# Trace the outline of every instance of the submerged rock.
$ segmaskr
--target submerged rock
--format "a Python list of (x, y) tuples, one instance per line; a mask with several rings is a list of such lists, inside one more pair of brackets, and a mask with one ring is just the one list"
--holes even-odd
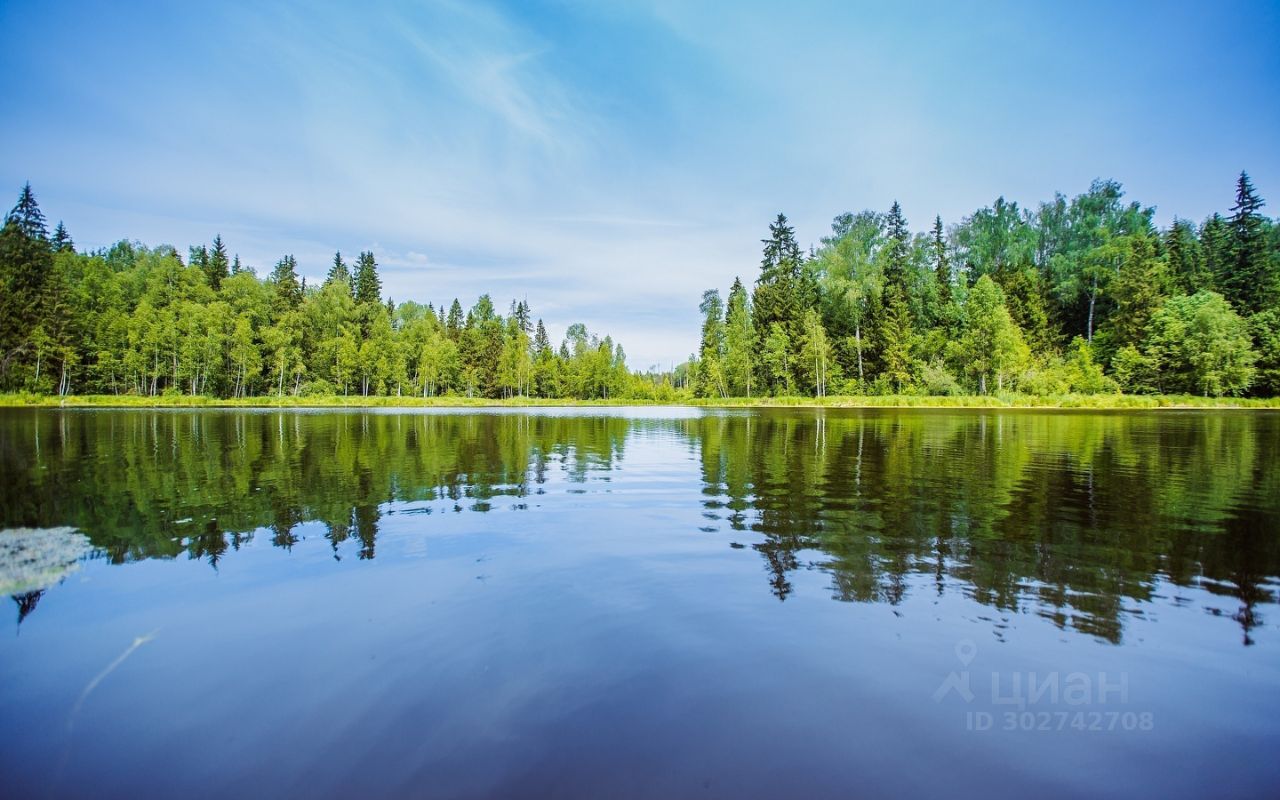
[(40, 591), (54, 585), (79, 568), (80, 561), (93, 550), (88, 537), (69, 527), (43, 529), (15, 528), (0, 531), (0, 594), (19, 595)]

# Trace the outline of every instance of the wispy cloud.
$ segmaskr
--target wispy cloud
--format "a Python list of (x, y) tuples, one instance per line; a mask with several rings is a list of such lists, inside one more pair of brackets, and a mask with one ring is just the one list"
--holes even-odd
[[(1008, 3), (975, 9), (946, 2), (892, 6), (738, 3), (733, 8), (662, 0), (611, 4), (443, 2), (220, 4), (202, 9), (9, 4), (0, 9), (0, 70), (27, 76), (6, 86), (6, 106), (24, 110), (0, 118), (0, 181), (14, 189), (30, 178), (53, 219), (64, 218), (81, 245), (103, 245), (123, 236), (185, 247), (221, 232), (234, 251), (262, 270), (290, 251), (311, 279), (323, 277), (334, 249), (376, 251), (393, 298), (440, 302), (491, 292), (498, 306), (526, 297), (555, 332), (578, 320), (616, 335), (639, 366), (681, 359), (696, 345), (700, 290), (754, 278), (764, 226), (780, 209), (793, 218), (804, 244), (819, 238), (834, 213), (901, 202), (917, 228), (938, 212), (949, 222), (1002, 194), (1026, 202), (1083, 189), (1097, 175), (1115, 176), (1139, 199), (1194, 219), (1230, 204), (1230, 177), (1245, 165), (1265, 195), (1280, 193), (1280, 96), (1280, 12), (1270, 3), (1232, 10), (1207, 6), (1169, 15), (1161, 3), (1084, 7)], [(72, 59), (47, 57), (49, 29)]]

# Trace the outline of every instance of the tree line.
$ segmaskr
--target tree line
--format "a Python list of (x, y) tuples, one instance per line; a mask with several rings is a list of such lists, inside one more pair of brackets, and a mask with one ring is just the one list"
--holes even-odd
[(233, 397), (264, 395), (453, 395), (490, 398), (524, 396), (593, 399), (621, 397), (670, 398), (674, 390), (658, 376), (630, 374), (621, 344), (572, 324), (557, 349), (525, 301), (513, 301), (504, 317), (486, 293), (466, 312), (457, 298), (448, 306), (384, 300), (375, 254), (361, 251), (352, 263), (336, 252), (323, 284), (308, 286), (293, 255), (284, 255), (262, 279), (230, 253), (219, 235), (210, 244), (190, 247), (185, 260), (173, 246), (147, 247), (127, 240), (94, 252), (79, 252), (61, 221), (51, 233), (28, 183), (0, 231), (0, 390), (45, 393), (164, 395), (181, 394)]
[(1120, 183), (1096, 180), (1085, 193), (1068, 200), (1062, 193), (1032, 210), (1001, 198), (948, 228), (936, 217), (930, 231), (912, 233), (897, 202), (885, 213), (869, 211), (839, 214), (819, 246), (803, 253), (783, 213), (769, 226), (758, 277), (751, 291), (736, 279), (724, 300), (716, 289), (703, 293), (701, 347), (679, 371), (701, 397), (902, 393), (940, 395), (1010, 391), (1044, 395), (1109, 392), (1280, 396), (1280, 225), (1259, 212), (1264, 203), (1242, 171), (1230, 214), (1215, 213), (1198, 225), (1177, 217), (1162, 231), (1153, 224), (1153, 208), (1125, 201)]

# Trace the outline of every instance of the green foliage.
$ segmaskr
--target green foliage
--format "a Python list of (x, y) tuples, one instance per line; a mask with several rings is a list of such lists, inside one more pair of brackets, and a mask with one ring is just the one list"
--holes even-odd
[(697, 370), (694, 386), (696, 395), (702, 397), (727, 396), (728, 388), (724, 367), (726, 344), (724, 317), (724, 305), (717, 290), (712, 289), (704, 292), (699, 308), (704, 318)]
[[(783, 396), (799, 390), (819, 397), (834, 392), (893, 394), (1026, 391), (1046, 395), (1090, 396), (1118, 391), (1274, 394), (1280, 390), (1280, 336), (1275, 308), (1280, 306), (1280, 226), (1260, 214), (1262, 201), (1242, 174), (1231, 216), (1211, 215), (1199, 229), (1177, 217), (1163, 233), (1152, 227), (1153, 208), (1126, 201), (1117, 181), (1095, 180), (1086, 192), (1070, 199), (1060, 194), (1031, 211), (1001, 198), (947, 230), (937, 216), (929, 233), (912, 236), (897, 202), (886, 215), (871, 211), (839, 214), (818, 248), (805, 260), (784, 214), (770, 225), (752, 304), (731, 292), (722, 328), (705, 318), (701, 351), (684, 368), (701, 377), (700, 397), (717, 396), (722, 373), (729, 395), (750, 395), (754, 388), (741, 377), (749, 364), (759, 392)], [(1202, 304), (1189, 322), (1178, 322), (1185, 300), (1169, 305), (1170, 296), (1210, 292), (1227, 285), (1226, 304)], [(1244, 329), (1235, 313), (1255, 309)], [(707, 348), (709, 331), (724, 345)], [(1175, 342), (1185, 328), (1189, 339)], [(749, 317), (754, 336), (745, 334)], [(1171, 309), (1156, 323), (1158, 311)]]
[(381, 281), (377, 271), (376, 261), (372, 252), (367, 251), (359, 253), (353, 280), (353, 289), (356, 301), (361, 304), (381, 304)]
[(794, 372), (798, 359), (797, 348), (801, 339), (804, 311), (816, 301), (816, 289), (809, 274), (802, 269), (802, 256), (794, 235), (785, 215), (780, 213), (770, 227), (770, 237), (764, 240), (761, 268), (752, 299), (756, 337), (765, 342), (771, 335), (775, 325), (781, 326), (781, 338), (774, 337), (775, 344), (785, 343), (788, 349), (784, 357), (775, 359), (777, 365), (785, 364), (786, 376), (771, 370), (775, 368), (760, 364), (762, 383), (775, 386), (794, 384), (797, 377)]
[(780, 323), (773, 323), (764, 339), (761, 360), (762, 375), (765, 384), (776, 394), (792, 394), (794, 387), (791, 339), (785, 326)]
[(1275, 254), (1268, 248), (1268, 229), (1271, 223), (1259, 213), (1265, 203), (1257, 195), (1247, 174), (1241, 171), (1237, 184), (1236, 200), (1228, 226), (1230, 243), (1227, 257), (1219, 265), (1218, 283), (1223, 293), (1241, 313), (1250, 314), (1265, 310), (1280, 301), (1280, 279), (1278, 275)]
[(1258, 356), (1254, 386), (1265, 396), (1280, 396), (1280, 308), (1273, 307), (1250, 317), (1249, 324)]
[(229, 262), (227, 251), (219, 235), (215, 236), (212, 248), (207, 251), (207, 256), (202, 259), (202, 264), (209, 286), (216, 291), (220, 288), (222, 281), (230, 275)]
[(724, 372), (728, 392), (732, 396), (753, 396), (757, 339), (752, 319), (752, 310), (749, 298), (741, 281), (735, 277), (726, 308)]
[[(3, 282), (0, 365), (0, 389), (54, 394), (103, 393), (117, 398), (146, 397), (149, 402), (195, 402), (195, 397), (246, 401), (265, 395), (282, 404), (290, 398), (349, 398), (466, 396), (472, 398), (578, 397), (588, 399), (679, 397), (669, 375), (630, 375), (622, 346), (572, 325), (561, 354), (553, 350), (544, 324), (539, 320), (535, 337), (528, 303), (514, 301), (505, 320), (485, 294), (465, 316), (456, 298), (447, 312), (409, 301), (396, 306), (383, 299), (374, 254), (361, 252), (352, 277), (339, 252), (321, 286), (306, 287), (293, 255), (282, 256), (264, 281), (249, 268), (227, 269), (227, 249), (219, 235), (210, 246), (191, 246), (187, 265), (169, 245), (151, 248), (127, 241), (95, 253), (77, 254), (63, 225), (50, 240), (33, 193), (26, 186), (0, 233), (0, 278)], [(722, 341), (721, 308), (715, 314)]]
[(1003, 390), (1005, 382), (1015, 374), (1027, 360), (1029, 353), (1021, 332), (1005, 306), (1003, 293), (989, 275), (982, 275), (969, 294), (964, 309), (964, 327), (962, 335), (956, 346), (956, 359), (965, 365), (966, 372), (976, 380), (978, 394), (987, 394), (993, 382), (997, 390)]
[(327, 274), (326, 283), (340, 280), (350, 286), (352, 281), (352, 277), (349, 268), (343, 259), (340, 251), (336, 251), (334, 257), (332, 264)]
[(1239, 395), (1252, 383), (1257, 355), (1253, 349), (1246, 324), (1220, 294), (1203, 290), (1190, 296), (1182, 295), (1170, 298), (1152, 317), (1144, 354), (1151, 362), (1159, 391), (1197, 393), (1207, 396)]

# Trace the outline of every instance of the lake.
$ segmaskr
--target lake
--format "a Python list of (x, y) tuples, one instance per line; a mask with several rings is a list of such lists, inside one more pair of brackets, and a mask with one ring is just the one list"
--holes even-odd
[(1274, 796), (1280, 791), (1280, 413), (1226, 411), (1098, 412), (612, 408), (469, 411), (0, 410), (0, 523), (10, 560), (0, 648), (0, 776), (7, 796), (265, 796), (783, 797)]

